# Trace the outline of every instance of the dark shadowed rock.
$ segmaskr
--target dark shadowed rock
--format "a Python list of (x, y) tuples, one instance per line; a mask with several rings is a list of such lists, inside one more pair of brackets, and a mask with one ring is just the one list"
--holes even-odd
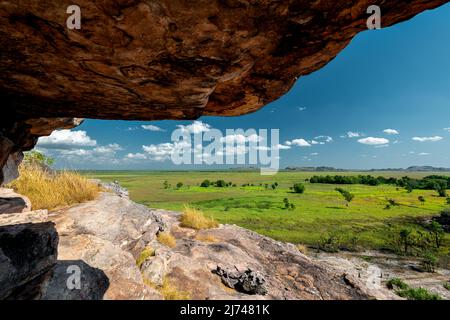
[(14, 292), (17, 288), (26, 284), (36, 278), (43, 276), (55, 265), (57, 257), (58, 235), (56, 231), (54, 223), (50, 222), (33, 223), (0, 226), (0, 299), (5, 299)]
[(26, 212), (31, 210), (31, 204), (28, 198), (22, 195), (17, 194), (11, 189), (0, 188), (0, 214), (19, 213)]
[(250, 269), (245, 270), (243, 273), (238, 270), (230, 270), (224, 269), (218, 266), (213, 272), (219, 276), (224, 284), (229, 287), (238, 291), (249, 294), (256, 294), (263, 295), (267, 294), (267, 290), (265, 286), (265, 279), (256, 272)]

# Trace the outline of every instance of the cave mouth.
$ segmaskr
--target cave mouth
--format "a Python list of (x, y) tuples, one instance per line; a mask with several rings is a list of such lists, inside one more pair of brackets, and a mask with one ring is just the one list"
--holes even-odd
[[(165, 0), (150, 4), (146, 1), (116, 2), (96, 4), (83, 0), (67, 9), (61, 0), (36, 4), (31, 0), (18, 3), (5, 0), (0, 8), (1, 66), (0, 94), (7, 110), (0, 124), (0, 180), (3, 184), (17, 177), (16, 168), (22, 157), (22, 152), (32, 149), (40, 136), (46, 136), (56, 129), (69, 129), (79, 124), (78, 118), (135, 120), (196, 119), (202, 116), (232, 116), (252, 113), (287, 93), (299, 77), (310, 74), (324, 66), (346, 47), (355, 35), (371, 26), (377, 26), (377, 19), (373, 18), (375, 10), (364, 1), (330, 3), (329, 1), (318, 1), (313, 4), (280, 1), (273, 4), (226, 1), (213, 1), (206, 3), (191, 3), (187, 9), (182, 3)], [(411, 2), (391, 1), (380, 5), (382, 14), (379, 26), (387, 27), (411, 18), (421, 12), (446, 4), (445, 0), (422, 1), (416, 0)], [(81, 22), (73, 18), (77, 13), (81, 16)]]

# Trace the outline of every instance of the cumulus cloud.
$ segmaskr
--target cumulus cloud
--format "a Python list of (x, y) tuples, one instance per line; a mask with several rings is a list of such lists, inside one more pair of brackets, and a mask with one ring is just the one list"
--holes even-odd
[(192, 123), (193, 124), (187, 125), (177, 125), (177, 128), (181, 129), (184, 133), (185, 132), (192, 134), (197, 134), (202, 132), (206, 132), (211, 130), (211, 126), (208, 124), (201, 122), (203, 121), (197, 121), (197, 120)]
[(141, 153), (128, 153), (125, 158), (135, 160), (143, 160), (147, 159), (147, 156), (145, 154)]
[(153, 125), (141, 125), (141, 127), (145, 130), (156, 132), (159, 132), (166, 131), (161, 128), (157, 126)]
[(444, 137), (437, 136), (434, 136), (430, 137), (413, 137), (412, 139), (413, 141), (424, 142), (436, 142), (444, 139), (442, 138)]
[(394, 129), (387, 129), (383, 130), (384, 133), (390, 135), (398, 135), (399, 133), (399, 131)]
[(47, 137), (43, 137), (39, 138), (38, 143), (38, 147), (49, 149), (68, 149), (76, 147), (92, 147), (97, 145), (97, 141), (92, 139), (88, 136), (86, 131), (73, 131), (65, 129), (63, 130), (57, 130), (53, 131), (51, 135)]
[(220, 141), (221, 142), (229, 144), (237, 143), (238, 144), (244, 144), (248, 142), (256, 143), (262, 140), (262, 138), (256, 134), (252, 134), (247, 136), (240, 134), (234, 134), (232, 135), (227, 135), (221, 138)]
[(368, 137), (367, 138), (363, 138), (358, 140), (359, 143), (367, 145), (385, 145), (389, 143), (389, 140), (384, 138)]
[(294, 145), (292, 146), (307, 147), (311, 147), (311, 144), (307, 141), (305, 139), (299, 138), (300, 139), (295, 139), (291, 141), (286, 141), (286, 145), (289, 146)]

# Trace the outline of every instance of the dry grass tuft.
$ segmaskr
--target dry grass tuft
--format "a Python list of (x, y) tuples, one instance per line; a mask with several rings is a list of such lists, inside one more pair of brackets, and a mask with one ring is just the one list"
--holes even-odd
[(174, 236), (168, 232), (160, 232), (157, 237), (157, 240), (161, 243), (171, 248), (174, 248), (176, 245), (176, 240)]
[(184, 291), (179, 290), (171, 284), (167, 277), (164, 277), (163, 282), (163, 284), (159, 291), (160, 291), (164, 298), (164, 300), (190, 300), (191, 298), (189, 293)]
[(101, 188), (96, 184), (91, 182), (86, 178), (75, 172), (66, 171), (58, 172), (52, 172), (44, 169), (38, 165), (30, 164), (23, 164), (20, 168), (20, 177), (9, 185), (12, 188), (18, 193), (27, 196), (30, 200), (32, 204), (33, 210), (46, 209), (51, 210), (71, 205), (88, 201), (95, 199)]
[(171, 284), (166, 275), (163, 279), (162, 285), (158, 285), (154, 283), (148, 279), (144, 277), (143, 276), (143, 281), (145, 285), (154, 289), (158, 290), (162, 295), (165, 301), (166, 300), (191, 300), (191, 296), (190, 296), (189, 292), (181, 291)]
[(140, 254), (136, 261), (136, 265), (140, 268), (142, 265), (148, 258), (156, 256), (155, 255), (155, 249), (148, 247), (146, 247)]
[(180, 219), (181, 225), (182, 227), (186, 227), (199, 230), (202, 229), (206, 229), (215, 228), (220, 225), (212, 218), (206, 217), (203, 212), (194, 208), (186, 206)]
[(297, 246), (296, 246), (299, 252), (300, 252), (305, 255), (307, 255), (308, 251), (308, 247), (302, 244), (297, 244)]
[(211, 235), (210, 235), (200, 234), (202, 235), (198, 235), (194, 238), (197, 240), (203, 242), (215, 243), (218, 242), (218, 239)]

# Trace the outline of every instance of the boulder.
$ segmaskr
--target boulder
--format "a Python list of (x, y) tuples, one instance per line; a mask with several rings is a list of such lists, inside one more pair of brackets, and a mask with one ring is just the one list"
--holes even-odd
[(265, 286), (265, 279), (260, 275), (256, 272), (250, 269), (245, 270), (243, 273), (238, 270), (228, 270), (221, 267), (217, 265), (217, 269), (212, 272), (216, 274), (221, 277), (222, 282), (227, 286), (241, 292), (249, 294), (256, 294), (263, 295), (267, 294), (267, 290)]
[(19, 288), (48, 273), (56, 263), (57, 256), (58, 236), (53, 222), (44, 222), (42, 223), (29, 223), (0, 226), (0, 299), (4, 299), (15, 295), (15, 291)]
[(26, 212), (31, 210), (31, 203), (29, 199), (25, 196), (15, 193), (12, 189), (0, 188), (0, 214), (17, 213)]

